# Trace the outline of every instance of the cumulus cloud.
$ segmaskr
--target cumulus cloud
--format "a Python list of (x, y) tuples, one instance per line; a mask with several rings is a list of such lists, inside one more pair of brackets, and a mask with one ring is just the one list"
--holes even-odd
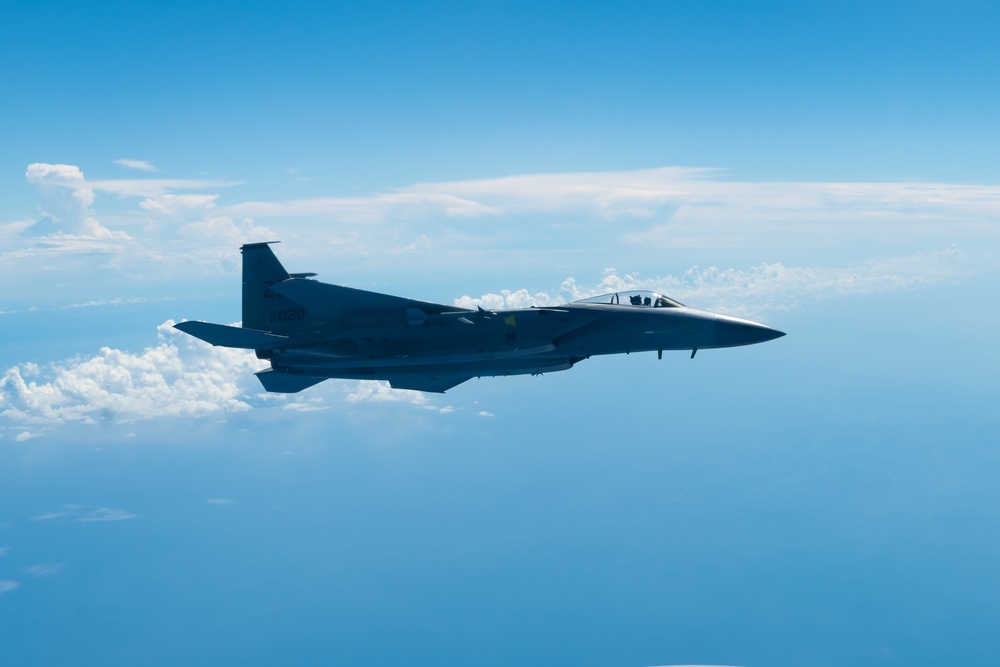
[(427, 404), (430, 400), (424, 393), (417, 391), (392, 388), (387, 381), (362, 380), (358, 382), (357, 389), (347, 395), (346, 400), (351, 403), (372, 402), (396, 402), (408, 403), (421, 406)]
[(44, 210), (46, 219), (66, 233), (101, 239), (106, 239), (125, 234), (121, 232), (115, 233), (103, 226), (93, 215), (91, 208), (94, 201), (94, 191), (85, 181), (83, 173), (77, 166), (60, 164), (33, 163), (28, 166), (26, 176), (28, 182), (36, 186), (45, 198)]
[[(77, 357), (44, 365), (25, 363), (9, 368), (0, 380), (0, 416), (14, 424), (78, 423), (82, 424), (123, 423), (162, 417), (200, 417), (246, 411), (271, 399), (285, 411), (310, 412), (330, 409), (329, 398), (339, 397), (349, 403), (394, 402), (426, 407), (431, 400), (421, 392), (391, 388), (387, 382), (375, 381), (344, 382), (332, 385), (325, 394), (296, 395), (292, 397), (263, 394), (253, 373), (267, 367), (267, 363), (244, 350), (214, 347), (174, 329), (172, 320), (158, 327), (159, 343), (138, 353), (103, 347), (97, 355)], [(33, 517), (40, 521), (63, 517), (74, 512), (66, 509)], [(36, 435), (22, 427), (16, 439), (23, 440)]]
[[(23, 266), (12, 267), (13, 271), (36, 270), (51, 258), (64, 259), (69, 256), (84, 258), (93, 266), (93, 257), (103, 255), (102, 266), (127, 270), (131, 267), (144, 273), (165, 251), (164, 242), (181, 242), (194, 246), (185, 253), (177, 253), (182, 259), (195, 254), (199, 260), (223, 252), (218, 246), (223, 243), (230, 254), (237, 253), (232, 244), (275, 239), (275, 233), (246, 219), (235, 223), (230, 216), (208, 216), (216, 205), (219, 194), (181, 192), (185, 190), (216, 189), (237, 185), (238, 181), (140, 178), (103, 180), (88, 180), (77, 165), (34, 163), (26, 168), (26, 180), (35, 187), (41, 197), (41, 215), (36, 219), (26, 219), (0, 224), (0, 238), (16, 241), (1, 251), (8, 265), (23, 259)], [(94, 211), (95, 193), (105, 193), (124, 198), (142, 198), (137, 205), (146, 217), (133, 212), (115, 215), (116, 226), (129, 225), (135, 237), (120, 229), (114, 231), (100, 221)], [(130, 168), (148, 170), (149, 163), (124, 159), (117, 162)], [(188, 275), (184, 261), (175, 262), (179, 272)]]
[(525, 290), (504, 290), (475, 297), (463, 296), (454, 301), (454, 305), (466, 308), (502, 309), (550, 306), (617, 291), (644, 289), (663, 293), (698, 308), (723, 311), (735, 315), (752, 316), (771, 311), (791, 309), (804, 301), (817, 301), (835, 297), (898, 291), (954, 281), (961, 275), (960, 251), (953, 247), (934, 253), (918, 253), (906, 257), (877, 260), (846, 267), (787, 267), (779, 263), (765, 263), (745, 270), (694, 267), (677, 276), (645, 278), (608, 269), (600, 281), (590, 286), (581, 285), (572, 277), (565, 279), (558, 291), (530, 294)]
[(503, 290), (499, 293), (493, 294), (486, 294), (479, 297), (472, 297), (465, 295), (455, 300), (454, 305), (465, 308), (474, 309), (481, 307), (487, 310), (527, 308), (538, 306), (554, 305), (559, 302), (558, 298), (544, 292), (530, 293), (525, 289), (515, 290)]
[(214, 348), (174, 329), (172, 320), (158, 327), (159, 344), (136, 354), (104, 347), (95, 356), (70, 359), (43, 367), (33, 364), (22, 364), (9, 369), (0, 380), (0, 414), (9, 420), (22, 423), (62, 422), (97, 423), (103, 421), (126, 422), (163, 416), (198, 416), (247, 410), (250, 406), (245, 399), (256, 381), (252, 374), (267, 365), (244, 351), (225, 348)]

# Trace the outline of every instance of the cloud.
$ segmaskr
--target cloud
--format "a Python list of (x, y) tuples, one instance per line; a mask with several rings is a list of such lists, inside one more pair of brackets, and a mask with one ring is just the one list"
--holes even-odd
[(113, 232), (99, 223), (92, 213), (91, 207), (94, 202), (94, 189), (85, 183), (83, 172), (77, 166), (60, 164), (33, 163), (29, 165), (26, 172), (26, 179), (40, 191), (45, 198), (44, 209), (46, 213), (43, 219), (47, 221), (39, 231), (59, 230), (66, 233), (79, 235), (90, 238), (107, 239), (125, 234), (121, 232)]
[[(219, 192), (241, 181), (229, 180), (144, 178), (88, 180), (77, 166), (36, 163), (28, 167), (27, 178), (43, 195), (41, 218), (0, 224), (0, 236), (17, 242), (3, 244), (4, 270), (17, 277), (31, 272), (63, 270), (70, 254), (84, 267), (99, 266), (141, 280), (236, 272), (239, 261), (238, 247), (244, 243), (285, 239), (295, 242), (299, 257), (329, 257), (331, 252), (373, 270), (431, 261), (460, 270), (497, 266), (601, 264), (627, 256), (632, 270), (663, 266), (665, 250), (707, 248), (762, 259), (801, 263), (838, 256), (851, 260), (959, 245), (992, 253), (991, 262), (1000, 248), (996, 211), (1000, 209), (1000, 186), (967, 184), (762, 182), (727, 180), (724, 169), (669, 167), (629, 171), (510, 175), (502, 178), (422, 183), (360, 196), (234, 202)], [(95, 192), (136, 199), (133, 209), (115, 216), (117, 232), (111, 232), (94, 217)], [(502, 299), (506, 303), (538, 301), (539, 293), (518, 291)]]
[(266, 227), (258, 226), (250, 219), (245, 219), (237, 222), (226, 216), (206, 218), (180, 226), (177, 234), (183, 239), (211, 248), (222, 248), (236, 252), (239, 247), (247, 243), (273, 240), (277, 240), (278, 234)]
[[(89, 523), (100, 522), (110, 522), (126, 520), (136, 518), (136, 514), (123, 510), (104, 507), (98, 508), (90, 508), (84, 505), (71, 504), (73, 505), (63, 505), (61, 511), (51, 512), (32, 517), (32, 521), (46, 521), (65, 517), (72, 521)], [(63, 567), (60, 565), (51, 567)]]
[(780, 263), (765, 263), (745, 270), (694, 267), (677, 276), (645, 278), (608, 269), (597, 284), (589, 286), (580, 285), (573, 277), (565, 279), (558, 291), (530, 294), (525, 290), (504, 290), (475, 297), (463, 296), (453, 302), (457, 307), (499, 309), (550, 306), (617, 291), (644, 289), (661, 292), (699, 309), (718, 310), (735, 315), (752, 316), (772, 311), (793, 309), (803, 301), (819, 301), (830, 298), (905, 290), (955, 281), (964, 273), (960, 251), (953, 247), (933, 253), (917, 253), (906, 257), (872, 261), (844, 267), (787, 267)]
[(566, 225), (565, 216), (595, 216), (608, 222), (656, 220), (654, 226), (640, 225), (642, 232), (622, 228), (633, 243), (655, 243), (661, 246), (684, 245), (693, 241), (687, 234), (698, 235), (699, 227), (725, 225), (744, 231), (765, 226), (787, 228), (811, 223), (850, 222), (868, 229), (890, 223), (950, 226), (961, 220), (973, 224), (993, 221), (1000, 204), (1000, 185), (985, 185), (895, 182), (753, 182), (724, 180), (724, 170), (711, 168), (663, 167), (633, 171), (527, 174), (498, 178), (416, 184), (391, 191), (352, 197), (321, 197), (278, 202), (250, 201), (223, 207), (222, 212), (233, 216), (333, 219), (346, 222), (371, 223), (439, 215), (462, 219), (487, 218), (499, 225), (512, 225), (519, 216), (543, 214)]
[(452, 218), (490, 218), (534, 212), (591, 212), (606, 218), (627, 217), (648, 218), (657, 209), (685, 195), (684, 184), (717, 172), (713, 169), (673, 167), (621, 172), (532, 174), (496, 178), (419, 184), (362, 197), (331, 197), (273, 202), (246, 202), (226, 208), (234, 214), (258, 217), (308, 217), (327, 216), (355, 222), (379, 222), (387, 219), (442, 214)]
[[(41, 197), (41, 216), (36, 219), (25, 219), (0, 225), (0, 238), (20, 242), (8, 244), (1, 254), (12, 271), (37, 270), (40, 261), (72, 255), (85, 258), (95, 254), (112, 256), (106, 265), (128, 270), (128, 266), (144, 272), (161, 255), (169, 251), (164, 246), (165, 241), (182, 241), (195, 244), (181, 258), (191, 255), (201, 258), (206, 254), (220, 254), (214, 244), (271, 240), (277, 235), (246, 220), (236, 223), (228, 216), (207, 217), (219, 196), (215, 193), (178, 193), (178, 191), (209, 188), (216, 189), (237, 185), (237, 181), (197, 179), (157, 179), (149, 178), (89, 180), (77, 165), (33, 163), (26, 169), (26, 180), (36, 188)], [(113, 230), (98, 220), (94, 212), (95, 193), (105, 193), (127, 198), (145, 198), (137, 204), (142, 214), (131, 212), (115, 215), (117, 226), (129, 225), (137, 238), (122, 230)], [(121, 160), (134, 169), (146, 163)], [(182, 260), (177, 267), (178, 272), (188, 275)], [(226, 247), (230, 253), (236, 253), (236, 247)], [(25, 266), (13, 266), (19, 260), (23, 260)]]
[(421, 405), (427, 404), (430, 400), (423, 392), (409, 390), (393, 389), (387, 381), (361, 380), (358, 384), (356, 390), (347, 395), (346, 400), (351, 403), (374, 402), (400, 402)]
[(77, 422), (88, 424), (104, 422), (127, 422), (164, 416), (198, 416), (247, 410), (251, 407), (245, 400), (245, 395), (256, 389), (253, 373), (267, 365), (245, 351), (225, 348), (214, 348), (174, 329), (172, 320), (158, 327), (159, 344), (136, 354), (105, 347), (95, 356), (69, 359), (43, 367), (33, 364), (22, 364), (8, 369), (0, 380), (0, 415), (12, 421), (24, 423)]
[(65, 564), (59, 563), (53, 564), (37, 564), (24, 568), (23, 573), (29, 576), (38, 577), (53, 576), (59, 573), (63, 568)]
[(479, 297), (471, 297), (466, 295), (454, 300), (454, 305), (464, 308), (475, 309), (480, 306), (487, 310), (530, 308), (530, 307), (554, 305), (565, 301), (560, 301), (558, 297), (541, 291), (531, 295), (526, 289), (515, 290), (503, 290), (498, 293), (485, 294)]
[(111, 299), (102, 299), (64, 305), (59, 308), (63, 310), (69, 310), (79, 308), (101, 307), (108, 306), (118, 306), (145, 303), (151, 301), (172, 301), (174, 297), (165, 297), (154, 299), (148, 299), (144, 297), (133, 297), (125, 299), (119, 297)]
[(125, 168), (149, 172), (154, 172), (158, 170), (156, 168), (150, 161), (123, 158), (114, 160), (114, 163)]
[(15, 589), (19, 586), (18, 582), (11, 580), (0, 580), (0, 594), (6, 593)]
[[(734, 246), (751, 240), (787, 243), (788, 234), (808, 230), (812, 241), (822, 243), (827, 234), (845, 244), (858, 237), (896, 242), (900, 228), (917, 237), (940, 233), (986, 235), (997, 241), (996, 210), (1000, 209), (1000, 185), (893, 182), (751, 182), (724, 179), (724, 169), (673, 167), (613, 172), (579, 172), (517, 175), (498, 178), (422, 183), (362, 196), (309, 198), (280, 201), (247, 201), (220, 205), (218, 192), (180, 193), (185, 190), (217, 190), (242, 183), (235, 180), (181, 179), (115, 179), (87, 181), (77, 166), (37, 163), (28, 166), (27, 177), (45, 196), (50, 223), (35, 222), (36, 226), (64, 224), (63, 231), (93, 236), (110, 234), (91, 214), (95, 191), (142, 199), (138, 207), (153, 217), (178, 218), (196, 224), (209, 224), (211, 220), (281, 219), (287, 230), (289, 221), (308, 220), (308, 226), (296, 230), (305, 235), (317, 222), (368, 226), (394, 223), (392, 235), (364, 237), (322, 228), (325, 245), (336, 235), (340, 244), (376, 243), (378, 252), (434, 252), (442, 249), (442, 242), (467, 245), (482, 241), (495, 246), (496, 237), (515, 229), (522, 234), (556, 233), (561, 243), (588, 248), (595, 240), (648, 248), (705, 247)], [(488, 218), (490, 227), (471, 227), (465, 223)], [(8, 223), (8, 233), (18, 232), (23, 223)], [(210, 210), (216, 218), (202, 220)], [(408, 223), (421, 222), (411, 230)]]
[(36, 221), (29, 218), (26, 218), (16, 221), (0, 224), (0, 239), (12, 239), (16, 238), (36, 224)]
[(223, 207), (222, 211), (235, 217), (274, 218), (333, 218), (340, 221), (356, 223), (379, 223), (391, 218), (418, 218), (441, 214), (451, 217), (471, 218), (497, 214), (501, 211), (478, 202), (442, 192), (399, 191), (379, 194), (366, 197), (325, 197), (277, 202), (252, 201)]
[(100, 508), (90, 512), (76, 520), (80, 522), (114, 522), (133, 519), (138, 515), (123, 510), (107, 508)]
[(183, 195), (165, 194), (147, 198), (139, 203), (140, 207), (152, 214), (170, 216), (185, 215), (205, 212), (215, 208), (218, 195), (190, 194)]
[(8, 555), (9, 551), (10, 551), (10, 547), (0, 547), (0, 557)]
[[(331, 409), (326, 398), (338, 395), (349, 403), (394, 402), (426, 407), (431, 400), (421, 392), (394, 389), (386, 382), (375, 381), (343, 382), (331, 386), (333, 394), (289, 397), (263, 394), (253, 373), (267, 367), (267, 363), (244, 350), (214, 347), (174, 329), (172, 320), (158, 326), (159, 343), (137, 354), (103, 347), (97, 355), (77, 357), (44, 365), (25, 363), (9, 368), (0, 379), (0, 417), (13, 424), (77, 423), (81, 424), (122, 423), (165, 417), (201, 417), (245, 411), (273, 400), (285, 410), (308, 412)], [(46, 520), (67, 516), (65, 511), (37, 516), (34, 520)]]
[(312, 396), (307, 398), (302, 398), (288, 402), (283, 406), (283, 410), (299, 412), (312, 412), (329, 410), (330, 406), (326, 405), (322, 396)]
[(94, 190), (122, 197), (142, 197), (154, 199), (179, 190), (218, 189), (231, 187), (243, 184), (243, 181), (233, 180), (189, 179), (141, 178), (139, 179), (104, 179), (89, 181), (88, 185)]

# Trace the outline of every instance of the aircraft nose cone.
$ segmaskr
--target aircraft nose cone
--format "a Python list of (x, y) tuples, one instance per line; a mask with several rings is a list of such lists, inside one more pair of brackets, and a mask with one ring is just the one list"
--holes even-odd
[(718, 316), (716, 320), (716, 339), (718, 347), (728, 347), (748, 345), (769, 341), (785, 335), (785, 333), (772, 328), (752, 321), (724, 316)]

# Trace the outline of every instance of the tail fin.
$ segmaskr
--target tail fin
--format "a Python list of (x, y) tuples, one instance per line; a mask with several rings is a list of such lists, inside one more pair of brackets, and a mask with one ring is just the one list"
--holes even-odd
[(247, 244), (241, 247), (243, 258), (242, 313), (242, 324), (244, 328), (273, 332), (287, 331), (311, 322), (313, 319), (303, 305), (269, 290), (269, 287), (279, 282), (295, 278), (305, 277), (313, 274), (289, 274), (278, 260), (269, 246), (272, 242)]

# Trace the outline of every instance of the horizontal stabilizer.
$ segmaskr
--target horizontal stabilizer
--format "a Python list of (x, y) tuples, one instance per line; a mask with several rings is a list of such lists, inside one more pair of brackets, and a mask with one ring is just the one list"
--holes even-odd
[(296, 393), (315, 385), (325, 380), (327, 378), (319, 377), (305, 376), (287, 373), (270, 369), (259, 372), (255, 374), (267, 392), (286, 393)]
[(278, 335), (263, 331), (197, 321), (184, 321), (174, 325), (175, 328), (215, 346), (249, 349), (266, 349), (280, 346), (289, 340), (286, 336)]

